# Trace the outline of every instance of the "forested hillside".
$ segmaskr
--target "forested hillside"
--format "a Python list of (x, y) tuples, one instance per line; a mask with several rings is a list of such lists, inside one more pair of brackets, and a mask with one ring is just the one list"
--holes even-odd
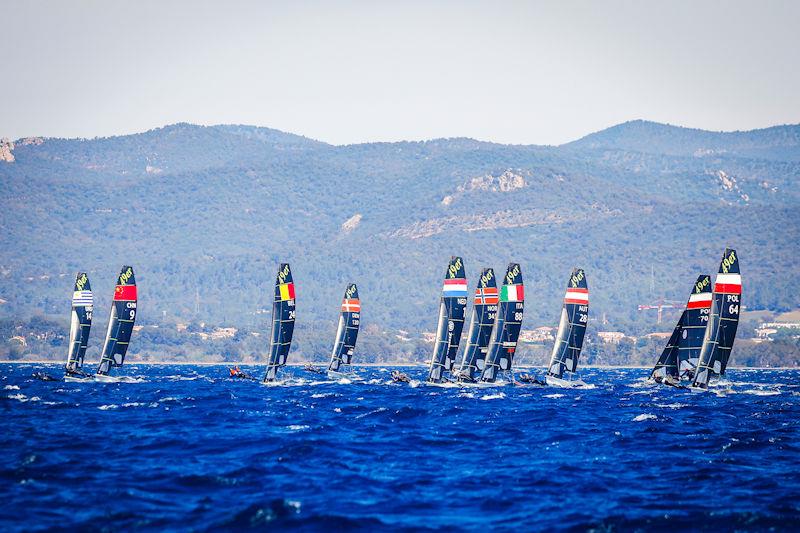
[[(267, 128), (178, 124), (135, 135), (96, 139), (31, 139), (15, 141), (14, 162), (0, 162), (0, 319), (14, 322), (42, 316), (67, 323), (71, 285), (77, 269), (88, 269), (97, 303), (95, 334), (102, 332), (115, 277), (122, 263), (134, 265), (140, 293), (139, 324), (205, 323), (268, 332), (274, 275), (279, 261), (291, 263), (297, 288), (298, 350), (312, 357), (323, 354), (331, 341), (338, 305), (347, 282), (358, 282), (362, 303), (364, 349), (421, 359), (426, 348), (419, 334), (434, 330), (441, 277), (451, 254), (463, 256), (471, 282), (485, 265), (501, 270), (511, 261), (521, 263), (526, 284), (525, 329), (555, 324), (567, 276), (574, 265), (586, 269), (591, 295), (591, 328), (641, 334), (673, 325), (655, 326), (655, 313), (637, 312), (637, 305), (661, 297), (684, 301), (698, 273), (714, 273), (725, 245), (739, 250), (745, 288), (742, 302), (749, 308), (782, 311), (799, 307), (800, 280), (796, 257), (800, 233), (800, 125), (745, 132), (715, 133), (639, 121), (622, 124), (561, 147), (499, 145), (467, 139), (334, 146)], [(263, 336), (248, 349), (256, 353)]]

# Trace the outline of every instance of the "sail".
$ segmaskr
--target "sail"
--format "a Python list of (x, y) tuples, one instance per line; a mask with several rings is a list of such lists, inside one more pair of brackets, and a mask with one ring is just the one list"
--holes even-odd
[(100, 362), (97, 373), (101, 375), (107, 375), (112, 367), (118, 367), (123, 365), (131, 336), (135, 320), (138, 300), (137, 291), (133, 269), (129, 266), (123, 266), (118, 278), (114, 293), (108, 327)]
[(512, 262), (508, 267), (500, 292), (499, 305), (494, 328), (489, 343), (489, 348), (481, 378), (482, 382), (495, 382), (499, 371), (511, 371), (524, 311), (524, 288), (520, 265)]
[(446, 270), (440, 304), (439, 317), (433, 354), (431, 360), (428, 381), (433, 382), (442, 382), (444, 370), (452, 370), (460, 342), (464, 323), (466, 306), (468, 293), (464, 267), (462, 258), (453, 256)]
[(338, 371), (341, 365), (350, 365), (355, 346), (360, 326), (360, 301), (358, 291), (356, 284), (349, 284), (346, 290), (342, 301), (340, 317), (335, 341), (333, 347), (330, 364), (327, 370), (334, 371)]
[(651, 378), (660, 382), (669, 377), (675, 380), (679, 378), (678, 362), (679, 350), (679, 343), (682, 333), (682, 329), (686, 316), (686, 311), (684, 310), (671, 335), (654, 368), (651, 373)]
[(91, 327), (93, 311), (93, 296), (87, 274), (83, 272), (78, 272), (73, 289), (68, 359), (66, 365), (66, 371), (70, 373), (79, 372), (83, 365)]
[(710, 275), (701, 275), (697, 279), (684, 311), (680, 336), (678, 340), (678, 353), (679, 377), (692, 376), (698, 364), (712, 301)]
[(467, 336), (468, 340), (460, 367), (457, 373), (459, 381), (475, 382), (480, 376), (483, 370), (490, 340), (498, 309), (499, 301), (499, 293), (493, 269), (487, 268), (482, 270), (475, 290), (473, 311)]
[(738, 324), (741, 293), (741, 280), (739, 263), (736, 251), (732, 249), (726, 249), (714, 285), (711, 310), (704, 337), (698, 364), (694, 379), (693, 386), (702, 388), (706, 388), (711, 378), (717, 375), (724, 375), (733, 345)]
[(276, 278), (272, 320), (272, 330), (270, 348), (270, 354), (264, 381), (274, 381), (277, 375), (278, 368), (285, 366), (293, 335), (295, 316), (295, 289), (289, 264), (281, 264)]
[(589, 292), (585, 273), (582, 269), (574, 268), (569, 278), (563, 303), (559, 326), (547, 374), (561, 379), (565, 371), (575, 372), (582, 348), (588, 319), (589, 299)]

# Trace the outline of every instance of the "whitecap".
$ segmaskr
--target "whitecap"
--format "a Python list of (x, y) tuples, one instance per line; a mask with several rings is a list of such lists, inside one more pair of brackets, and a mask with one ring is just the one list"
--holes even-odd
[(479, 399), (483, 400), (486, 400), (501, 399), (506, 397), (505, 393), (500, 392), (502, 393), (484, 395)]
[(317, 393), (310, 396), (313, 398), (323, 398), (335, 395), (332, 393)]
[(557, 394), (549, 394), (542, 396), (545, 398), (560, 398), (566, 396), (563, 394), (555, 393)]
[(742, 391), (742, 393), (760, 396), (769, 396), (780, 395), (781, 391), (773, 390), (751, 389), (749, 390)]
[(4, 390), (19, 390), (19, 387), (15, 385), (6, 385), (4, 388)]
[(672, 403), (668, 404), (655, 404), (656, 407), (672, 409), (678, 409), (689, 406), (688, 404), (676, 403)]
[(341, 408), (337, 407), (335, 409), (334, 407), (334, 412), (340, 413), (342, 412)]
[(291, 431), (301, 431), (307, 429), (311, 426), (305, 425), (290, 425), (286, 427)]
[(657, 419), (657, 416), (652, 414), (640, 414), (633, 418), (632, 421), (637, 422), (639, 422), (649, 420), (653, 420)]
[(118, 409), (119, 407), (118, 405), (114, 404), (108, 404), (106, 405), (102, 405), (98, 407), (98, 409), (103, 410)]

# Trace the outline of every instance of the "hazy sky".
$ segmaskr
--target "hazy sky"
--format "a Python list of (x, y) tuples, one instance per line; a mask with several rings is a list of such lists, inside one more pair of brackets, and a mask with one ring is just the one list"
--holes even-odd
[(207, 2), (49, 2), (0, 0), (0, 137), (44, 136), (89, 137), (136, 132), (180, 121), (203, 124), (240, 123), (273, 127), (338, 144), (369, 141), (464, 136), (506, 143), (560, 144), (622, 121), (639, 118), (713, 130), (749, 129), (800, 121), (800, 2), (662, 2), (443, 2)]

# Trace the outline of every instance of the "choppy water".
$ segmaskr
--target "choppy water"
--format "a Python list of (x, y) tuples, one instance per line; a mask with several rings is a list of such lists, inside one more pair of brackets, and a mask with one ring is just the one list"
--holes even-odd
[[(125, 373), (141, 377), (141, 382), (115, 384), (44, 382), (30, 378), (34, 370), (59, 375), (60, 365), (0, 365), (0, 530), (77, 529), (171, 529), (212, 530), (273, 527), (311, 530), (526, 529), (703, 529), (790, 530), (800, 528), (800, 371), (731, 371), (731, 390), (717, 394), (689, 392), (642, 383), (646, 370), (586, 370), (582, 377), (597, 388), (582, 390), (522, 387), (483, 389), (436, 388), (389, 384), (389, 368), (357, 369), (369, 382), (352, 384), (313, 382), (314, 376), (294, 367), (287, 372), (309, 380), (292, 386), (267, 387), (257, 383), (228, 379), (225, 367), (131, 366)], [(410, 370), (423, 378), (423, 369)]]

